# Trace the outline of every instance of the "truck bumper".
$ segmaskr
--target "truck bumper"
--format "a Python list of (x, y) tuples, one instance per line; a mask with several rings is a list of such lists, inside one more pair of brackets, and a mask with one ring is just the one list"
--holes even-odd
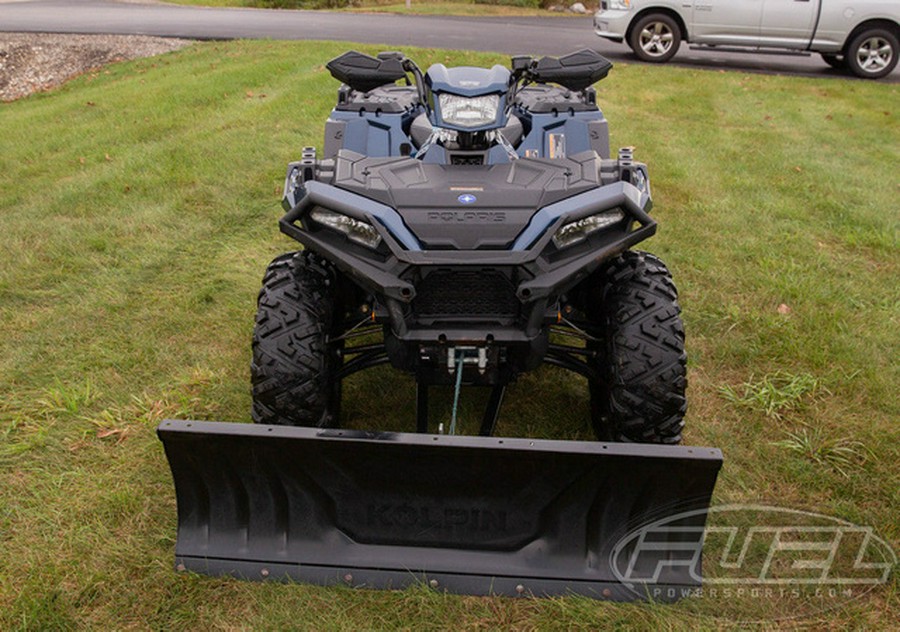
[(599, 10), (594, 16), (594, 30), (597, 35), (604, 38), (619, 42), (623, 41), (632, 15), (631, 11), (617, 10)]

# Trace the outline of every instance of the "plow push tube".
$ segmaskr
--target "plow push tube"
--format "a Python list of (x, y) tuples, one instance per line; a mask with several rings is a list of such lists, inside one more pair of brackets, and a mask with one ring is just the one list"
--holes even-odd
[[(340, 584), (373, 588), (400, 588), (419, 582), (454, 593), (546, 596), (572, 594), (621, 601), (666, 594), (699, 586), (699, 552), (706, 509), (723, 459), (718, 449), (655, 445), (387, 433), (228, 423), (166, 420), (158, 428), (175, 482), (178, 510), (176, 568), (211, 575), (230, 575), (247, 579), (288, 579), (325, 585)], [(665, 517), (693, 511), (685, 529), (672, 529), (643, 550), (635, 550), (645, 539), (632, 537), (635, 529)], [(652, 585), (628, 582), (631, 577), (653, 577)]]

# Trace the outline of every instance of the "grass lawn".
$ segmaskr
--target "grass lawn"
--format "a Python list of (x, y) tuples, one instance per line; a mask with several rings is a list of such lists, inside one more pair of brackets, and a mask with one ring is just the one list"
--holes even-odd
[[(485, 629), (718, 628), (749, 621), (841, 629), (885, 629), (897, 623), (898, 579), (826, 613), (823, 599), (697, 598), (670, 606), (605, 604), (578, 598), (538, 600), (446, 596), (423, 588), (391, 593), (277, 584), (267, 585), (176, 574), (172, 568), (175, 527), (175, 496), (155, 426), (165, 416), (248, 422), (250, 336), (260, 278), (270, 258), (295, 246), (276, 229), (284, 166), (305, 145), (318, 145), (337, 89), (323, 64), (350, 44), (233, 42), (200, 44), (166, 56), (116, 65), (0, 109), (0, 629), (131, 628)], [(897, 85), (839, 79), (817, 80), (619, 64), (599, 88), (599, 101), (611, 123), (613, 146), (636, 145), (636, 156), (649, 164), (661, 232), (645, 246), (668, 262), (680, 287), (690, 358), (686, 443), (721, 447), (727, 460), (716, 491), (716, 503), (765, 503), (823, 513), (873, 528), (896, 549), (900, 543), (900, 408), (896, 392), (900, 379), (900, 242), (900, 130)], [(588, 439), (587, 388), (580, 378), (548, 368), (522, 378), (508, 395), (498, 434)], [(353, 376), (345, 388), (345, 415), (354, 427), (382, 419), (385, 426), (412, 428), (413, 383), (385, 368)], [(508, 63), (501, 56), (408, 49), (420, 65)], [(461, 415), (471, 425), (478, 419), (478, 403), (464, 395)]]

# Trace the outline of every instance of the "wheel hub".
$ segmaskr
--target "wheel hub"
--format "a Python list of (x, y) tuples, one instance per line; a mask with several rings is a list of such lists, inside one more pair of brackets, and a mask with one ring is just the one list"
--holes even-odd
[(666, 25), (660, 22), (648, 25), (642, 32), (641, 37), (642, 47), (647, 54), (655, 56), (660, 56), (666, 53), (672, 45), (672, 33)]
[(877, 72), (887, 67), (891, 61), (893, 54), (890, 44), (884, 39), (877, 37), (867, 39), (858, 49), (857, 58), (858, 62), (861, 68), (870, 72)]

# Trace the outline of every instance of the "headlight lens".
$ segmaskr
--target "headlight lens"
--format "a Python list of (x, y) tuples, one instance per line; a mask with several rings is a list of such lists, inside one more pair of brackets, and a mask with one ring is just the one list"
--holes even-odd
[(609, 9), (614, 10), (628, 10), (630, 7), (631, 0), (608, 0), (607, 5)]
[(559, 249), (570, 246), (586, 239), (588, 235), (612, 225), (624, 219), (624, 213), (619, 209), (613, 209), (568, 223), (559, 228), (552, 238), (554, 245)]
[(642, 168), (634, 168), (631, 172), (631, 183), (641, 192), (650, 195), (649, 188), (649, 182), (646, 174)]
[(310, 218), (317, 223), (345, 234), (350, 240), (373, 249), (377, 248), (381, 241), (381, 237), (374, 227), (368, 223), (348, 216), (318, 207), (310, 212)]
[(445, 123), (459, 127), (470, 128), (480, 127), (493, 123), (497, 120), (500, 99), (499, 95), (488, 95), (469, 98), (450, 94), (438, 94), (441, 118)]

